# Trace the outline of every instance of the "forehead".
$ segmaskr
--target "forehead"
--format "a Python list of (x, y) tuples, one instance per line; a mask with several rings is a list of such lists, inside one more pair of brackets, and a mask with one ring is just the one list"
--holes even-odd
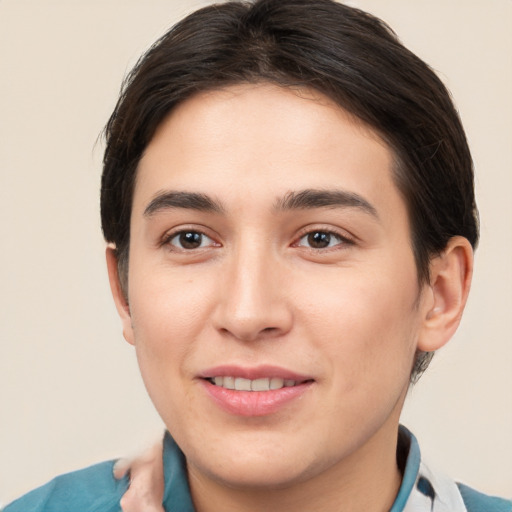
[(371, 198), (378, 203), (384, 190), (396, 195), (398, 191), (392, 179), (393, 155), (386, 143), (372, 130), (320, 93), (307, 89), (292, 89), (269, 84), (246, 84), (198, 94), (179, 105), (160, 125), (148, 146), (139, 164), (134, 197), (133, 214), (140, 214), (146, 203), (157, 194), (168, 189), (199, 192), (223, 198), (223, 202), (243, 196), (256, 199), (256, 192), (264, 192), (265, 200), (273, 203), (288, 192), (300, 189), (341, 189)]

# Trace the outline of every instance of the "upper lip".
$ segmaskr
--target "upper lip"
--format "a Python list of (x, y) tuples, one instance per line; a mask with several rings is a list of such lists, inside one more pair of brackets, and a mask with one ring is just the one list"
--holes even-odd
[(204, 379), (210, 379), (214, 377), (227, 376), (238, 377), (253, 380), (263, 378), (281, 378), (287, 380), (293, 380), (297, 382), (301, 382), (310, 380), (314, 380), (311, 376), (295, 372), (288, 369), (272, 365), (261, 365), (253, 367), (225, 364), (206, 369), (200, 372), (198, 376)]

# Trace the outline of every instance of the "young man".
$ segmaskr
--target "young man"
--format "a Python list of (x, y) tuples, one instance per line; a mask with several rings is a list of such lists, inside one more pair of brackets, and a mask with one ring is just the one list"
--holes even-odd
[[(462, 127), (445, 87), (424, 63), (403, 47), (383, 23), (360, 11), (326, 0), (261, 0), (252, 4), (231, 2), (196, 11), (159, 40), (131, 72), (107, 129), (101, 204), (110, 282), (126, 340), (134, 345), (146, 387), (169, 432), (164, 441), (164, 509), (170, 511), (432, 511), (512, 511), (512, 502), (485, 496), (432, 472), (422, 463), (416, 439), (398, 421), (408, 387), (425, 369), (433, 353), (447, 342), (457, 328), (468, 294), (478, 233), (471, 158)], [(113, 479), (111, 462), (61, 477), (8, 506), (5, 512), (51, 510), (117, 511), (129, 481)]]

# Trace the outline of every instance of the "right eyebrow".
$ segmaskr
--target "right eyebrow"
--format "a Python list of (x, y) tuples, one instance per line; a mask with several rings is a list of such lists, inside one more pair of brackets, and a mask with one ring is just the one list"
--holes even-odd
[(189, 209), (214, 213), (223, 213), (224, 209), (221, 204), (205, 194), (192, 192), (174, 191), (164, 191), (159, 193), (149, 202), (144, 211), (144, 216), (149, 217), (161, 211), (175, 209)]
[(372, 216), (378, 220), (379, 216), (376, 208), (362, 196), (350, 191), (340, 190), (306, 189), (299, 191), (291, 191), (277, 201), (273, 208), (280, 211), (287, 210), (299, 210), (321, 208), (334, 208), (338, 207), (345, 208), (356, 208)]

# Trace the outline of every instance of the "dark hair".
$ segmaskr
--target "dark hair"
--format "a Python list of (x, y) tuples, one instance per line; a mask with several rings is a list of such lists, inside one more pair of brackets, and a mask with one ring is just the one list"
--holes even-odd
[[(203, 8), (186, 17), (156, 42), (139, 61), (124, 82), (120, 97), (106, 128), (106, 145), (101, 193), (101, 217), (104, 237), (116, 246), (121, 279), (125, 280), (127, 274), (131, 208), (137, 165), (156, 129), (174, 107), (196, 93), (245, 82), (270, 82), (289, 87), (310, 87), (324, 94), (375, 130), (392, 149), (395, 157), (394, 179), (406, 202), (410, 218), (412, 243), (420, 284), (429, 280), (429, 260), (444, 249), (452, 236), (462, 235), (475, 247), (478, 240), (478, 222), (474, 194), (472, 161), (463, 128), (448, 91), (430, 67), (404, 47), (387, 24), (367, 13), (331, 0), (257, 0), (253, 2), (229, 2)], [(425, 369), (431, 354), (419, 354), (413, 370), (413, 379)]]

